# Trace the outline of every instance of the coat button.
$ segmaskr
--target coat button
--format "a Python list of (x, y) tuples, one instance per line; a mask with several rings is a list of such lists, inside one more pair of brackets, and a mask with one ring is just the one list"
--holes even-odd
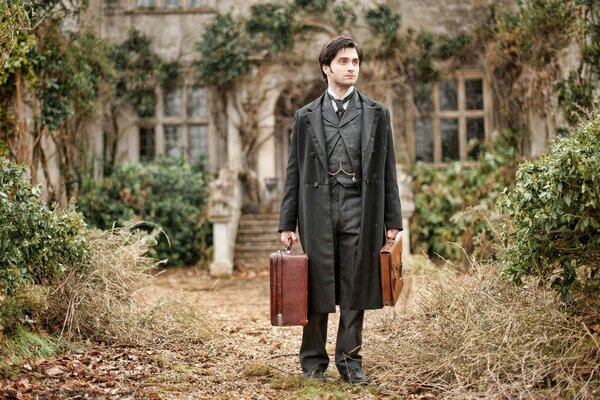
[(315, 157), (315, 152), (310, 152), (310, 157), (313, 158)]
[(315, 182), (313, 186), (316, 188), (320, 185), (319, 184), (318, 182)]

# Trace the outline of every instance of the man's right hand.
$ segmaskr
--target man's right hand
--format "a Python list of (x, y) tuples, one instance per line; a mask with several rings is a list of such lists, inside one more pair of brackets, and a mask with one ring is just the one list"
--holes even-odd
[(281, 234), (281, 240), (283, 244), (287, 247), (287, 246), (291, 246), (297, 242), (297, 238), (295, 232), (291, 231), (282, 231)]

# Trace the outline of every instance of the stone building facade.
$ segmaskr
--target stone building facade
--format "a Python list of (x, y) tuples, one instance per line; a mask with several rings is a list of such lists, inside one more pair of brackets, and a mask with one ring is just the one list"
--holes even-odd
[[(119, 137), (118, 160), (143, 160), (161, 155), (183, 157), (193, 162), (205, 157), (209, 169), (221, 178), (213, 187), (213, 204), (218, 204), (214, 212), (216, 255), (213, 272), (228, 272), (232, 267), (234, 244), (229, 238), (236, 236), (239, 219), (244, 210), (268, 212), (276, 210), (282, 187), (293, 114), (296, 109), (321, 94), (325, 87), (316, 59), (321, 46), (331, 35), (327, 33), (315, 33), (294, 45), (294, 49), (274, 56), (276, 62), (263, 63), (257, 58), (255, 70), (236, 84), (230, 93), (223, 94), (226, 100), (221, 111), (226, 120), (218, 120), (211, 102), (211, 90), (196, 85), (193, 63), (196, 57), (193, 44), (200, 40), (203, 30), (217, 13), (248, 14), (251, 5), (261, 1), (209, 0), (91, 0), (87, 16), (102, 37), (114, 43), (123, 42), (132, 28), (138, 30), (151, 38), (154, 49), (164, 61), (177, 61), (183, 73), (182, 85), (167, 93), (156, 87), (157, 108), (154, 116), (140, 119), (133, 111), (124, 113), (119, 124), (122, 128)], [(403, 98), (393, 87), (369, 86), (369, 81), (359, 80), (359, 89), (387, 105), (392, 112), (399, 170), (416, 160), (435, 163), (474, 158), (467, 142), (489, 140), (497, 126), (497, 116), (492, 89), (485, 71), (477, 60), (449, 74), (442, 73), (438, 82), (414, 82), (413, 107), (408, 108)], [(466, 31), (487, 19), (492, 4), (499, 8), (514, 7), (517, 2), (510, 0), (391, 0), (385, 2), (402, 17), (401, 29), (424, 30), (455, 35)], [(532, 155), (540, 154), (545, 148), (553, 122), (533, 115), (529, 149)], [(247, 171), (248, 144), (244, 135), (248, 130), (248, 111), (252, 114), (258, 146), (253, 149), (253, 171)], [(366, 36), (367, 28), (358, 24), (349, 34), (360, 40)], [(356, 1), (359, 14), (374, 2)], [(365, 60), (364, 69), (364, 76), (369, 76), (369, 60)], [(104, 146), (100, 138), (96, 142), (97, 152)]]

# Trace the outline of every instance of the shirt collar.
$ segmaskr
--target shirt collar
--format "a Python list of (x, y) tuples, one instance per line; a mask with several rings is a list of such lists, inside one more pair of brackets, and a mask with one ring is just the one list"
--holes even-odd
[(342, 97), (338, 97), (329, 87), (327, 90), (327, 92), (335, 99), (339, 99), (339, 100), (343, 99), (349, 95), (355, 89), (353, 85), (352, 85)]

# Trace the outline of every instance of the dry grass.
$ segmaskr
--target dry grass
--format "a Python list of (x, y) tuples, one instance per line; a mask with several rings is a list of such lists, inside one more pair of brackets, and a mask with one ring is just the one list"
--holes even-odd
[(146, 256), (149, 237), (126, 229), (114, 229), (109, 231), (91, 231), (87, 239), (92, 248), (92, 261), (87, 265), (71, 269), (65, 277), (56, 286), (49, 299), (51, 303), (49, 308), (52, 312), (47, 316), (47, 324), (69, 337), (78, 336), (114, 344), (173, 346), (189, 346), (206, 340), (211, 337), (213, 329), (205, 318), (198, 312), (198, 306), (189, 299), (179, 295), (149, 300), (144, 295), (143, 290), (149, 286), (153, 279), (149, 271), (156, 266), (156, 262)]
[(373, 350), (373, 369), (377, 370), (379, 383), (382, 387), (405, 395), (423, 398), (515, 399), (519, 398), (538, 399), (594, 399), (600, 397), (600, 348), (597, 337), (584, 326), (565, 316), (553, 292), (538, 289), (534, 282), (521, 289), (501, 279), (495, 267), (475, 265), (469, 275), (457, 275), (450, 271), (422, 284), (408, 315), (391, 326), (390, 339)]

